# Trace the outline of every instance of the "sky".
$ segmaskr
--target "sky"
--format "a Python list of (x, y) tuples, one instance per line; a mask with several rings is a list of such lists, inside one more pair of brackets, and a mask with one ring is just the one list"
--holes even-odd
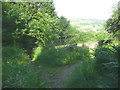
[(58, 15), (59, 16), (63, 16), (67, 18), (77, 18), (92, 19), (100, 19), (107, 20), (111, 15), (113, 5), (114, 5), (120, 1), (118, 0), (54, 0), (54, 4), (56, 9), (56, 11)]

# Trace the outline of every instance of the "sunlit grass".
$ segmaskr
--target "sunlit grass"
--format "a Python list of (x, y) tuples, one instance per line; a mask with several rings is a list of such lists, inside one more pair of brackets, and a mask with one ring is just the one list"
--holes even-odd
[[(63, 48), (69, 45), (57, 45), (59, 46), (55, 46), (55, 48)], [(81, 47), (82, 45), (82, 43), (79, 43), (76, 45)]]
[(57, 45), (59, 46), (55, 46), (55, 48), (62, 48), (68, 46), (66, 45)]
[(38, 48), (34, 48), (33, 53), (33, 57), (32, 61), (35, 61), (40, 54), (41, 54), (42, 48), (43, 47), (36, 47)]
[(82, 43), (79, 43), (76, 45), (81, 47), (82, 45)]

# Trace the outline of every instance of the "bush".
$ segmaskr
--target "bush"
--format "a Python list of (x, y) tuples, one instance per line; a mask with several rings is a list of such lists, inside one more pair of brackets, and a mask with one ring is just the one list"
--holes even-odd
[(95, 70), (94, 67), (94, 60), (90, 59), (92, 60), (89, 60), (85, 61), (77, 67), (76, 68), (72, 73), (71, 77), (67, 86), (70, 88), (95, 88), (96, 86), (95, 78), (97, 78), (95, 76), (97, 75)]
[(111, 72), (114, 71), (114, 68), (112, 67), (117, 66), (118, 66), (118, 57), (116, 56), (119, 56), (115, 54), (117, 54), (117, 52), (113, 47), (109, 45), (105, 45), (105, 46), (97, 48), (95, 51), (95, 56), (97, 61), (96, 62), (96, 67), (100, 70), (107, 72)]
[(44, 64), (52, 66), (56, 66), (69, 65), (75, 63), (75, 62), (80, 60), (85, 59), (85, 57), (89, 56), (89, 49), (87, 48), (74, 48), (74, 50), (70, 51), (64, 47), (60, 48), (50, 48), (46, 49), (42, 48), (39, 47), (39, 48), (34, 49), (34, 55), (32, 56), (36, 57), (33, 59), (36, 60), (36, 61), (41, 63)]
[(107, 45), (103, 45), (105, 46), (99, 47), (97, 48), (95, 52), (96, 60), (96, 69), (98, 73), (102, 76), (103, 79), (104, 77), (104, 80), (102, 79), (104, 82), (100, 82), (103, 83), (105, 86), (105, 84), (109, 87), (118, 87), (118, 69), (119, 65), (118, 60), (119, 47), (115, 46)]
[[(35, 56), (37, 56), (36, 61), (37, 61), (43, 64), (52, 65), (61, 65), (60, 60), (59, 62), (59, 58), (62, 58), (62, 53), (63, 55), (62, 51), (58, 51), (58, 50), (54, 48), (50, 48), (44, 49), (46, 48), (41, 48), (41, 51), (39, 52), (42, 52), (37, 55)], [(35, 50), (38, 51), (38, 49)]]
[(76, 63), (76, 62), (81, 60), (82, 61), (89, 57), (89, 49), (87, 48), (74, 48), (74, 50), (70, 52), (66, 52), (68, 53), (66, 54), (64, 59), (62, 60), (61, 60), (63, 64), (72, 64)]
[(8, 47), (3, 47), (2, 50), (3, 59), (3, 63), (17, 64), (22, 63), (20, 64), (24, 63), (24, 64), (29, 62), (29, 56), (25, 53), (27, 52), (21, 49), (18, 48), (20, 47), (14, 46), (6, 46)]
[(34, 68), (32, 68), (29, 62), (29, 60), (28, 56), (25, 52), (24, 50), (17, 48), (19, 47), (13, 46), (11, 47), (3, 47), (3, 65), (2, 63), (3, 69), (3, 74), (2, 72), (3, 78), (3, 88), (40, 88), (44, 87), (44, 86), (39, 74), (37, 74), (39, 73), (35, 71)]
[(114, 88), (118, 87), (118, 61), (116, 53), (119, 51), (118, 47), (117, 46), (115, 50), (115, 46), (113, 49), (113, 46), (108, 45), (108, 46), (99, 47), (95, 50), (95, 54), (96, 58), (90, 59), (91, 58), (87, 56), (86, 61), (85, 59), (81, 65), (80, 63), (79, 67), (76, 67), (76, 68), (72, 73), (71, 77), (67, 85), (67, 87), (72, 88)]

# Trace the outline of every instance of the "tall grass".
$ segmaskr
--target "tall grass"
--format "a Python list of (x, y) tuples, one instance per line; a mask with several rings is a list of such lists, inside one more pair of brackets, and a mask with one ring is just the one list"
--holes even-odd
[(96, 86), (96, 84), (95, 79), (97, 74), (95, 68), (94, 69), (95, 60), (93, 59), (89, 60), (87, 60), (85, 61), (77, 67), (76, 68), (72, 73), (71, 77), (68, 84), (67, 85), (68, 88), (95, 88)]
[(28, 56), (25, 52), (24, 50), (20, 49), (18, 48), (20, 47), (12, 46), (11, 47), (9, 46), (5, 47), (3, 47), (3, 65), (2, 63), (3, 69), (3, 74), (2, 72), (3, 78), (3, 88), (40, 88), (44, 87), (42, 80), (40, 76), (37, 71), (32, 68), (30, 63), (29, 60)]
[(34, 58), (33, 56), (34, 61), (36, 61), (42, 64), (46, 64), (47, 66), (49, 65), (53, 66), (57, 66), (68, 65), (73, 64), (78, 61), (82, 60), (86, 57), (89, 56), (89, 49), (87, 48), (73, 48), (75, 49), (71, 51), (64, 47), (52, 48), (45, 49), (40, 47), (36, 47), (38, 48), (35, 48), (33, 52), (34, 52), (33, 54)]

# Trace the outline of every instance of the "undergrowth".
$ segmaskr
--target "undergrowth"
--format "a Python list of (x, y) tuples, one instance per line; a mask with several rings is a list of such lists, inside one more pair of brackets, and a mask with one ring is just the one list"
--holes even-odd
[(67, 87), (72, 88), (117, 88), (118, 86), (118, 69), (119, 65), (118, 60), (118, 55), (120, 50), (118, 46), (105, 45), (101, 47), (98, 47), (96, 48), (94, 54), (92, 51), (91, 55), (92, 54), (96, 56), (93, 58), (86, 58), (86, 60), (84, 60), (82, 64), (81, 63), (78, 68), (77, 66), (76, 68), (72, 73), (71, 77), (67, 85)]
[(3, 78), (2, 82), (3, 88), (42, 88), (44, 87), (44, 83), (41, 78), (37, 71), (32, 68), (28, 56), (25, 52), (24, 50), (20, 49), (18, 48), (20, 47), (12, 46), (6, 46), (8, 47), (3, 47), (3, 60), (2, 67), (3, 71), (2, 73), (3, 77), (1, 78)]
[(71, 77), (68, 84), (67, 83), (67, 87), (72, 88), (95, 88), (96, 86), (96, 84), (95, 79), (97, 74), (94, 68), (94, 66), (95, 60), (91, 59), (92, 60), (87, 60), (85, 61), (77, 67), (75, 69), (72, 73)]
[(35, 48), (33, 52), (34, 52), (33, 55), (33, 61), (36, 61), (37, 63), (46, 64), (47, 66), (51, 65), (49, 66), (55, 66), (70, 65), (76, 63), (78, 61), (82, 60), (86, 57), (89, 57), (89, 48), (76, 48), (73, 50), (71, 50), (71, 51), (64, 47), (60, 48), (62, 47), (58, 48), (49, 48), (45, 49), (41, 47), (36, 47), (38, 48)]

